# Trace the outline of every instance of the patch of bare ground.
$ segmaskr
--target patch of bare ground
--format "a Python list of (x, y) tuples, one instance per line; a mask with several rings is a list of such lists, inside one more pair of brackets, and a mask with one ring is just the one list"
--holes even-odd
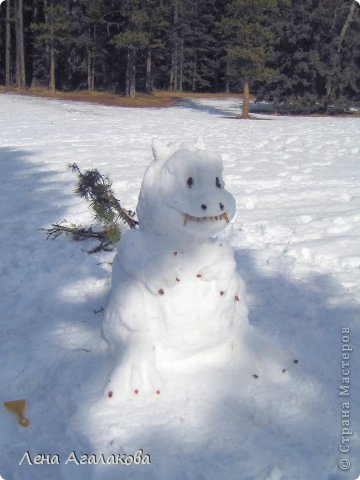
[(227, 97), (241, 98), (241, 96), (236, 94), (214, 93), (199, 93), (179, 92), (157, 91), (150, 95), (142, 93), (137, 93), (134, 99), (120, 95), (104, 92), (95, 92), (83, 91), (65, 92), (57, 91), (53, 93), (46, 88), (34, 87), (27, 89), (18, 89), (15, 87), (8, 87), (0, 86), (0, 93), (14, 93), (16, 94), (62, 100), (77, 101), (112, 106), (140, 108), (161, 108), (173, 105), (178, 101), (185, 98), (229, 98)]

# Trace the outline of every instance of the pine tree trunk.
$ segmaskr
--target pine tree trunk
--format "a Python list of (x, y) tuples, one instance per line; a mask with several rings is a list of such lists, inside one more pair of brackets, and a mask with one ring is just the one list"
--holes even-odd
[[(36, 86), (37, 84), (37, 68), (38, 54), (37, 50), (33, 47), (32, 52), (32, 71), (31, 82), (31, 86)], [(38, 0), (33, 0), (32, 3), (32, 23), (36, 24), (37, 22), (38, 24), (38, 15), (39, 11)]]
[(145, 87), (146, 93), (150, 95), (152, 92), (152, 52), (151, 48), (148, 48), (147, 52), (146, 65), (146, 83)]
[(55, 71), (56, 67), (55, 62), (55, 53), (54, 49), (53, 32), (53, 28), (52, 26), (51, 31), (50, 52), (50, 77), (49, 90), (53, 93), (55, 93), (56, 89)]
[(182, 92), (183, 90), (183, 74), (184, 56), (184, 40), (182, 36), (180, 44), (180, 56), (179, 75), (179, 91)]
[[(95, 91), (95, 65), (96, 63), (95, 54), (94, 52), (92, 56), (91, 75), (91, 91)], [(96, 43), (96, 26), (94, 26), (93, 33), (93, 41), (95, 45)]]
[(24, 11), (23, 0), (19, 0), (19, 50), (20, 60), (21, 78), (21, 82), (22, 88), (26, 88), (26, 81), (25, 62), (24, 39)]
[(230, 76), (229, 72), (230, 68), (229, 65), (229, 61), (227, 57), (226, 61), (225, 74), (225, 91), (226, 93), (230, 93)]
[(178, 89), (178, 46), (176, 41), (172, 57), (172, 64), (171, 69), (172, 75), (171, 90), (173, 91), (177, 91)]
[(174, 77), (173, 73), (174, 75), (173, 69), (172, 62), (171, 60), (171, 65), (169, 79), (169, 90), (172, 91), (173, 89), (173, 84), (174, 78), (172, 77)]
[[(45, 48), (47, 63), (47, 68), (50, 73), (50, 50), (49, 41), (47, 37), (45, 40)], [(48, 27), (49, 23), (49, 10), (48, 1), (46, 0), (44, 0), (44, 15), (45, 23)]]
[(5, 86), (9, 86), (11, 82), (11, 25), (10, 20), (11, 14), (10, 9), (11, 11), (11, 0), (7, 0), (6, 5), (6, 48), (5, 71)]
[(175, 47), (174, 47), (171, 58), (170, 79), (169, 77), (169, 89), (172, 91), (176, 90), (175, 89), (175, 78), (176, 74), (175, 57)]
[(18, 11), (19, 9), (18, 0), (14, 0), (14, 4), (15, 24), (15, 29), (16, 51), (16, 84), (18, 88), (21, 88), (21, 71), (19, 47), (19, 41), (20, 43), (19, 34), (19, 16)]
[(334, 86), (333, 76), (337, 73), (336, 71), (340, 69), (339, 63), (340, 65), (340, 54), (345, 36), (349, 26), (351, 22), (355, 12), (356, 6), (355, 2), (353, 2), (350, 7), (349, 12), (343, 25), (337, 42), (337, 46), (336, 51), (334, 55), (334, 67), (330, 75), (327, 79), (326, 84), (325, 106), (328, 107), (328, 104), (331, 99), (332, 94)]
[(225, 81), (225, 91), (226, 93), (230, 93), (230, 82), (229, 78), (226, 78)]
[(92, 59), (91, 77), (91, 91), (95, 91), (95, 58)]
[(92, 90), (92, 65), (91, 50), (88, 46), (87, 51), (87, 81), (88, 91), (91, 92)]
[(127, 52), (127, 60), (126, 67), (125, 86), (125, 96), (129, 97), (130, 95), (130, 64), (131, 58), (130, 54), (130, 50), (128, 47)]
[(356, 5), (353, 1), (350, 7), (350, 10), (344, 24), (340, 33), (339, 40), (339, 42), (337, 52), (339, 54), (341, 50), (343, 41), (351, 21), (354, 15), (356, 7)]
[(126, 82), (126, 96), (131, 98), (135, 98), (136, 92), (136, 51), (135, 47), (131, 46), (129, 48), (128, 46), (127, 57)]
[(170, 79), (170, 90), (177, 91), (179, 86), (178, 67), (178, 28), (179, 6), (179, 0), (174, 0), (174, 4), (173, 25), (172, 29), (173, 31), (173, 42), (171, 62)]
[(49, 90), (53, 93), (55, 93), (56, 89), (55, 68), (56, 70), (55, 60), (54, 29), (54, 17), (53, 4), (52, 0), (50, 2), (51, 13), (50, 24), (50, 75)]
[(26, 84), (25, 75), (25, 66), (24, 43), (24, 35), (23, 12), (23, 0), (15, 0), (15, 15), (16, 19), (15, 23), (16, 37), (16, 65), (17, 85), (19, 89), (25, 88)]
[(194, 60), (193, 58), (194, 66), (192, 78), (192, 92), (195, 92), (196, 90), (197, 72), (197, 60), (196, 49), (194, 52)]
[(248, 119), (249, 117), (249, 98), (250, 94), (249, 89), (249, 84), (248, 79), (246, 76), (244, 80), (243, 100), (242, 118)]
[(136, 95), (136, 52), (134, 47), (131, 54), (132, 58), (131, 66), (130, 83), (130, 93), (129, 97), (134, 99)]

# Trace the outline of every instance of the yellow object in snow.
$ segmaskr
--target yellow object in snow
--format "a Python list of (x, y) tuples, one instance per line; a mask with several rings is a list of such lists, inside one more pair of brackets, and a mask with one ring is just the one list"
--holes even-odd
[(17, 416), (18, 423), (22, 426), (25, 427), (29, 426), (30, 422), (26, 417), (25, 418), (24, 412), (26, 405), (26, 400), (22, 399), (23, 400), (20, 400), (5, 402), (4, 405), (7, 409), (9, 411)]

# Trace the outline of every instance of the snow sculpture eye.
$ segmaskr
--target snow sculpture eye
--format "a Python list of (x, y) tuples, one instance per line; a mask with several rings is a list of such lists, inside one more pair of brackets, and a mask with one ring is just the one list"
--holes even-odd
[(194, 183), (194, 182), (192, 177), (189, 177), (187, 180), (187, 184), (190, 189), (193, 185)]
[(215, 183), (217, 188), (221, 188), (220, 180), (219, 177), (216, 177), (216, 182)]

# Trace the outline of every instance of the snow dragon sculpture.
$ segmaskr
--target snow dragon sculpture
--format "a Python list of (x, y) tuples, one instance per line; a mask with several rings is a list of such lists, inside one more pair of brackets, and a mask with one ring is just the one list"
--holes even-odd
[(137, 206), (139, 229), (126, 232), (120, 242), (113, 266), (112, 293), (105, 317), (103, 330), (110, 347), (112, 369), (106, 387), (106, 394), (113, 399), (131, 395), (158, 394), (166, 391), (169, 379), (178, 372), (195, 371), (212, 367), (223, 368), (238, 366), (244, 375), (258, 376), (260, 344), (255, 338), (253, 329), (248, 325), (245, 286), (236, 269), (233, 248), (213, 236), (226, 227), (236, 213), (234, 197), (226, 191), (222, 174), (223, 167), (220, 155), (206, 150), (203, 140), (199, 138), (194, 142), (180, 141), (167, 146), (158, 140), (153, 141), (154, 160), (145, 172)]

